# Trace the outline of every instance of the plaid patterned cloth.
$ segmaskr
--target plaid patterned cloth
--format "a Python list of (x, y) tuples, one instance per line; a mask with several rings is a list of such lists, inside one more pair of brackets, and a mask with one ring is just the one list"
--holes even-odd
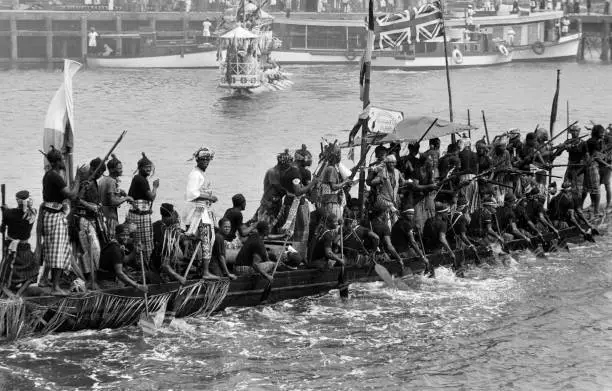
[(137, 214), (138, 211), (142, 212), (151, 211), (151, 202), (144, 200), (134, 200), (133, 209), (129, 211), (126, 220), (127, 223), (136, 225), (136, 231), (134, 234), (134, 238), (135, 242), (139, 242), (142, 244), (143, 252), (143, 260), (148, 266), (150, 259), (150, 257), (154, 247), (152, 221), (151, 214)]
[(600, 182), (599, 168), (597, 163), (595, 162), (586, 167), (586, 171), (584, 177), (584, 191), (585, 191), (591, 194), (597, 195), (599, 194)]
[(54, 269), (69, 269), (70, 265), (70, 260), (72, 253), (69, 237), (69, 232), (67, 216), (64, 212), (53, 213), (43, 209), (41, 213), (43, 214), (43, 230), (42, 234), (43, 240), (43, 256), (46, 267)]

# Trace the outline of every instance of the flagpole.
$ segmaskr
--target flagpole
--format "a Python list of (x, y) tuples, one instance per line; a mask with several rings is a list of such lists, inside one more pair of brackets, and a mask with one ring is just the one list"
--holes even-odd
[[(554, 126), (557, 118), (558, 102), (560, 86), (560, 69), (557, 69), (556, 88), (551, 109), (550, 124), (550, 135), (551, 141), (554, 137)], [(550, 189), (552, 173), (552, 168), (549, 168), (548, 173), (548, 186)], [(550, 194), (551, 193), (547, 192), (547, 206), (550, 199)]]
[[(373, 0), (369, 0), (368, 9), (368, 27), (366, 44), (360, 77), (360, 81), (362, 85), (362, 94), (361, 98), (363, 103), (362, 108), (364, 110), (370, 105), (370, 87), (371, 65), (371, 57), (373, 48), (374, 32), (374, 23)], [(361, 119), (361, 144), (360, 151), (361, 161), (365, 162), (366, 157), (368, 150), (367, 145), (368, 119)], [(365, 170), (360, 170), (359, 177), (358, 197), (360, 210), (360, 216), (364, 217), (365, 201)]]
[[(443, 0), (440, 0), (440, 7), (442, 22), (442, 30), (444, 46), (445, 69), (447, 85), (448, 96), (449, 112), (449, 117), (451, 124), (453, 121), (453, 112), (452, 97), (450, 77), (449, 68), (448, 55), (447, 40), (444, 16)], [(456, 140), (454, 132), (451, 136), (453, 144)]]

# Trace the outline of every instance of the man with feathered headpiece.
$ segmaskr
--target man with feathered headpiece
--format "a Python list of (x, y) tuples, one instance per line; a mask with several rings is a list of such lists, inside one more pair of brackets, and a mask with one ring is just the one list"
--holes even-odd
[(215, 225), (215, 217), (210, 209), (213, 203), (217, 202), (217, 197), (213, 194), (211, 181), (205, 176), (205, 171), (214, 157), (214, 151), (204, 147), (198, 149), (193, 155), (196, 165), (189, 174), (186, 187), (186, 201), (192, 203), (192, 208), (185, 222), (189, 227), (186, 234), (197, 238), (197, 243), (193, 251), (197, 251), (201, 250), (201, 259), (202, 277), (214, 279), (219, 277), (211, 273), (209, 268), (215, 237), (214, 227)]
[(145, 263), (148, 266), (150, 262), (150, 257), (154, 247), (152, 224), (151, 216), (152, 214), (152, 205), (155, 200), (159, 183), (159, 179), (154, 180), (151, 187), (148, 181), (148, 177), (153, 173), (153, 164), (143, 152), (142, 157), (137, 164), (138, 172), (133, 178), (129, 189), (128, 194), (133, 200), (132, 206), (125, 221), (129, 224), (133, 224), (137, 227), (134, 237), (135, 242), (140, 242), (142, 250), (142, 256)]
[(278, 216), (280, 212), (282, 204), (282, 199), (286, 192), (280, 182), (280, 172), (282, 168), (286, 167), (292, 163), (293, 159), (288, 150), (286, 150), (277, 155), (277, 164), (266, 172), (263, 183), (263, 193), (259, 208), (258, 209), (255, 216), (257, 221), (267, 221), (271, 229), (275, 227), (278, 220)]

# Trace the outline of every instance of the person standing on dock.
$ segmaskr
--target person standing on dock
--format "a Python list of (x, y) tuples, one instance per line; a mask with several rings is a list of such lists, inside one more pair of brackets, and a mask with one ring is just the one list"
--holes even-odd
[(90, 54), (94, 54), (97, 52), (98, 40), (99, 35), (96, 30), (94, 26), (92, 26), (89, 33), (88, 34), (88, 53)]
[(60, 279), (63, 271), (69, 269), (72, 255), (72, 248), (69, 237), (69, 227), (67, 218), (70, 212), (69, 200), (75, 200), (78, 196), (78, 190), (80, 186), (80, 179), (78, 174), (71, 190), (63, 178), (62, 173), (66, 168), (60, 151), (52, 147), (46, 156), (51, 169), (43, 176), (43, 201), (41, 213), (42, 221), (42, 230), (40, 234), (42, 239), (42, 254), (44, 262), (46, 268), (51, 270), (52, 276), (52, 295), (65, 295), (69, 293), (60, 288)]
[(152, 205), (157, 195), (157, 190), (159, 186), (159, 179), (154, 180), (152, 189), (147, 178), (153, 173), (153, 164), (143, 152), (142, 157), (137, 163), (138, 173), (133, 178), (129, 189), (128, 194), (133, 200), (132, 207), (127, 215), (126, 222), (136, 226), (135, 241), (141, 243), (143, 259), (147, 267), (150, 262), (150, 257), (154, 247), (152, 223), (151, 217), (152, 213)]
[[(192, 203), (192, 208), (186, 220), (189, 227), (186, 233), (189, 236), (196, 237), (199, 242), (199, 249), (201, 253), (202, 278), (218, 279), (219, 277), (211, 273), (209, 268), (215, 237), (214, 227), (215, 225), (215, 217), (210, 209), (213, 203), (217, 202), (218, 198), (212, 193), (212, 185), (209, 179), (205, 175), (205, 171), (214, 157), (214, 152), (206, 147), (202, 147), (192, 155), (196, 162), (196, 167), (189, 173), (186, 189), (186, 201)], [(198, 251), (197, 246), (193, 251)]]
[(98, 180), (98, 184), (100, 199), (102, 206), (101, 211), (106, 219), (109, 234), (111, 238), (114, 234), (116, 225), (118, 225), (118, 207), (125, 202), (132, 203), (134, 198), (127, 196), (124, 190), (119, 189), (119, 179), (123, 174), (123, 168), (121, 163), (113, 153), (107, 165), (108, 172), (108, 176), (104, 176)]

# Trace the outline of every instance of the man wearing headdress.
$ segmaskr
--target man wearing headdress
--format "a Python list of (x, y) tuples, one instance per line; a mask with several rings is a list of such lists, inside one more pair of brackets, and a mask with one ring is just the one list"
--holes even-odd
[(33, 205), (33, 200), (31, 199), (28, 191), (23, 190), (16, 193), (17, 208), (9, 209), (7, 205), (2, 205), (2, 225), (0, 228), (0, 232), (6, 232), (5, 241), (2, 247), (8, 250), (3, 256), (4, 261), (2, 270), (0, 270), (0, 285), (7, 286), (10, 290), (14, 287), (19, 287), (23, 284), (28, 284), (37, 278), (39, 265), (31, 249), (29, 241), (33, 224), (36, 222), (37, 212)]
[(493, 180), (498, 183), (505, 186), (493, 185), (496, 199), (498, 203), (503, 203), (505, 195), (508, 191), (512, 191), (513, 187), (513, 175), (510, 171), (512, 170), (512, 160), (509, 152), (507, 149), (507, 136), (503, 136), (498, 138), (490, 155), (491, 161), (491, 165), (494, 169)]
[[(99, 215), (100, 205), (100, 197), (97, 180), (100, 178), (106, 169), (104, 162), (99, 158), (95, 158), (90, 163), (87, 175), (92, 179), (82, 178), (81, 181), (80, 196), (75, 211), (75, 215), (78, 216), (79, 231), (78, 236), (82, 252), (81, 257), (81, 269), (86, 279), (89, 279), (90, 283), (92, 289), (97, 289), (96, 279), (95, 275), (99, 265), (101, 247), (98, 235), (98, 225), (102, 220)], [(107, 227), (100, 227), (105, 232)]]
[(579, 194), (582, 194), (584, 181), (584, 163), (587, 157), (586, 143), (580, 139), (580, 128), (576, 123), (569, 128), (568, 132), (570, 136), (568, 140), (562, 144), (557, 148), (556, 155), (560, 155), (565, 149), (568, 154), (568, 165), (564, 177), (564, 181), (568, 181), (572, 184), (572, 188)]
[(334, 146), (330, 146), (328, 150), (327, 159), (327, 165), (321, 175), (321, 192), (319, 202), (319, 213), (321, 217), (325, 219), (332, 214), (336, 216), (343, 216), (343, 208), (346, 203), (344, 189), (351, 181), (343, 178), (340, 172), (339, 167), (341, 159), (341, 154), (340, 149)]
[(205, 174), (206, 170), (214, 156), (214, 152), (204, 147), (197, 150), (193, 156), (196, 162), (196, 167), (193, 168), (188, 177), (186, 189), (186, 201), (192, 202), (192, 208), (186, 220), (189, 227), (186, 234), (197, 238), (197, 244), (193, 251), (201, 251), (201, 260), (202, 274), (203, 278), (218, 279), (219, 277), (211, 273), (209, 268), (215, 237), (214, 229), (215, 223), (215, 218), (210, 208), (218, 199), (213, 193), (212, 188), (212, 184)]
[[(294, 241), (298, 251), (303, 258), (306, 259), (308, 246), (307, 242), (309, 231), (310, 212), (307, 200), (304, 196), (316, 185), (316, 180), (310, 181), (306, 186), (303, 182), (302, 173), (298, 167), (290, 163), (281, 165), (280, 170), (280, 183), (286, 194), (283, 201), (283, 207), (281, 217), (277, 226), (279, 232), (287, 235)], [(307, 182), (310, 179), (306, 178)]]
[(126, 218), (126, 222), (136, 226), (136, 231), (134, 236), (134, 240), (141, 243), (142, 247), (142, 255), (146, 266), (150, 265), (150, 257), (154, 247), (151, 215), (152, 213), (152, 205), (155, 200), (159, 183), (159, 179), (154, 180), (152, 189), (147, 178), (152, 174), (153, 168), (153, 164), (143, 152), (142, 157), (138, 162), (138, 172), (133, 178), (129, 189), (128, 194), (134, 200)]
[(101, 210), (106, 219), (109, 235), (112, 239), (115, 231), (115, 227), (118, 223), (118, 207), (125, 202), (132, 203), (133, 199), (129, 196), (124, 191), (119, 188), (119, 179), (123, 174), (123, 167), (121, 161), (113, 154), (107, 165), (108, 171), (108, 176), (104, 176), (98, 180), (98, 186), (101, 204), (102, 204)]
[(60, 288), (60, 278), (64, 270), (68, 270), (70, 266), (70, 261), (72, 254), (72, 247), (70, 243), (68, 222), (67, 218), (70, 212), (69, 200), (73, 200), (77, 198), (81, 180), (77, 174), (72, 190), (68, 187), (62, 175), (65, 166), (61, 152), (53, 147), (46, 155), (50, 168), (43, 177), (43, 201), (41, 213), (42, 227), (40, 234), (42, 241), (42, 254), (46, 269), (51, 269), (52, 277), (52, 295), (65, 295), (69, 293)]
[(281, 167), (291, 163), (291, 155), (284, 152), (277, 155), (277, 164), (266, 172), (263, 183), (263, 193), (259, 208), (256, 213), (256, 221), (267, 221), (270, 227), (274, 227), (277, 223), (278, 218), (282, 205), (282, 199), (285, 194), (284, 190), (280, 183), (280, 171)]
[(385, 159), (385, 164), (377, 168), (368, 178), (366, 182), (369, 186), (373, 187), (376, 194), (376, 198), (373, 206), (384, 213), (387, 224), (390, 230), (397, 219), (399, 201), (398, 196), (399, 188), (403, 186), (404, 182), (400, 172), (396, 168), (396, 160), (395, 155), (388, 155)]

